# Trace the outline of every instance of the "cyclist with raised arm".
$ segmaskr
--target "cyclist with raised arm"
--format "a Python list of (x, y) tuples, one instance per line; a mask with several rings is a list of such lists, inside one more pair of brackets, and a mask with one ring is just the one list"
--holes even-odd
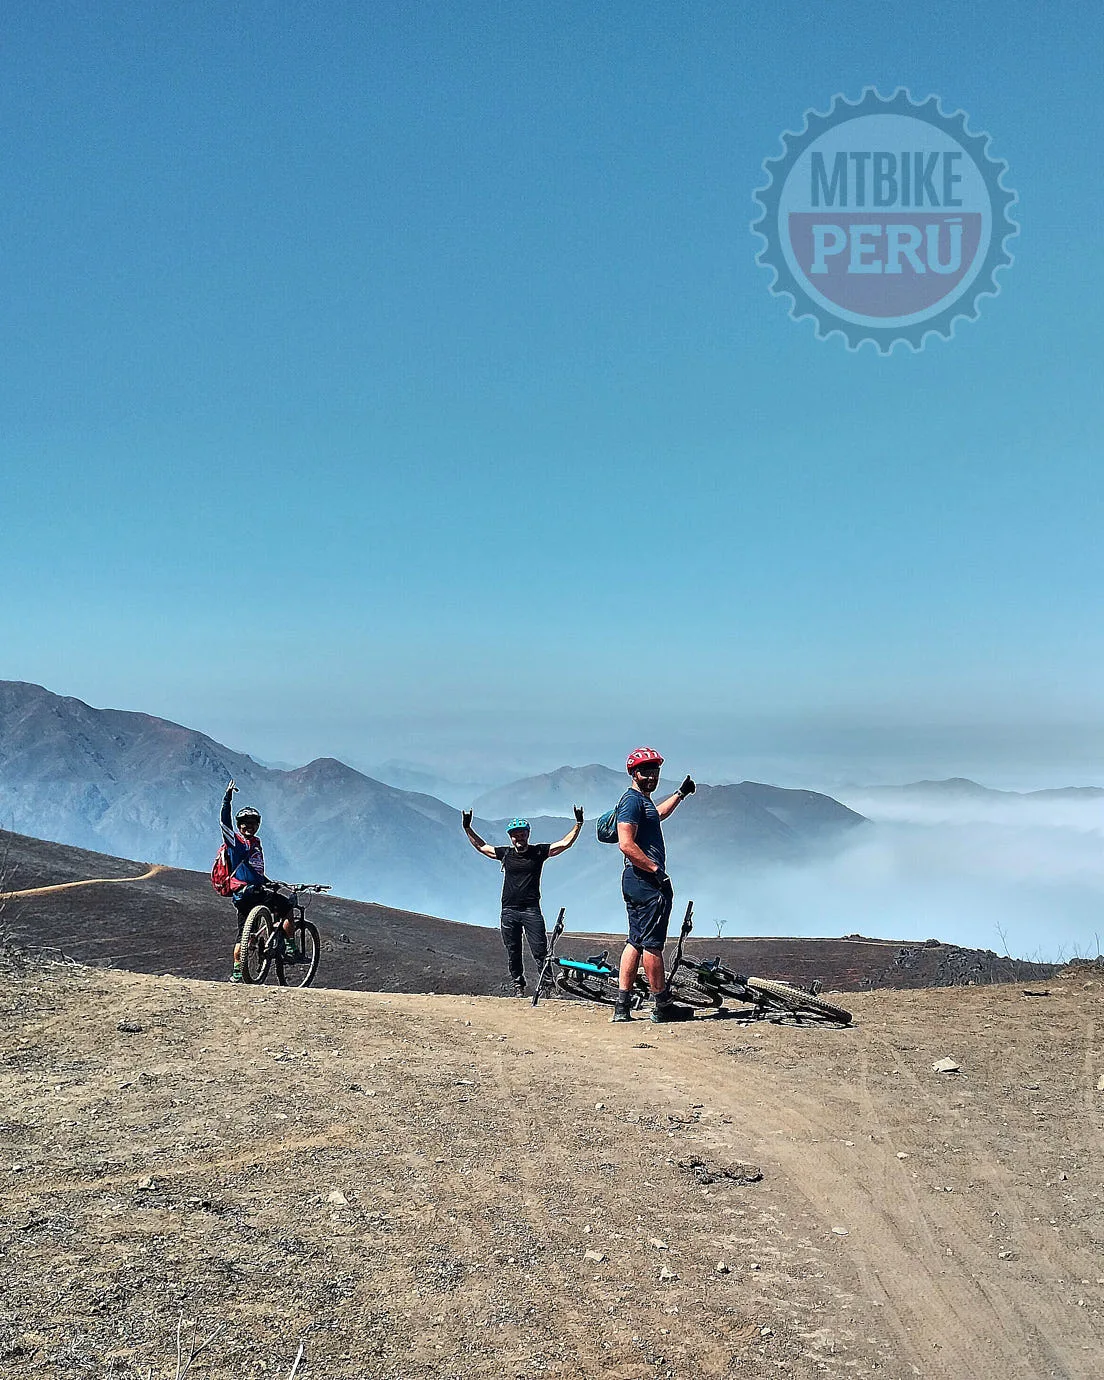
[(293, 936), (293, 904), (265, 874), (263, 849), (258, 833), (261, 822), (260, 812), (252, 806), (241, 807), (232, 820), (231, 801), (237, 790), (235, 781), (231, 778), (225, 791), (220, 814), (220, 824), (227, 851), (227, 863), (230, 873), (231, 897), (238, 916), (238, 942), (234, 949), (231, 982), (242, 982), (240, 939), (246, 918), (254, 907), (263, 905), (269, 908), (277, 922), (281, 922), (285, 937), (285, 964), (303, 961)]
[(575, 822), (567, 834), (555, 843), (530, 843), (530, 823), (522, 818), (514, 818), (506, 829), (511, 842), (508, 847), (488, 845), (472, 828), (473, 811), (462, 811), (462, 822), (465, 833), (472, 846), (484, 856), (501, 863), (504, 876), (501, 904), (500, 931), (516, 996), (524, 996), (526, 989), (523, 967), (522, 938), (524, 934), (539, 976), (547, 957), (547, 932), (540, 904), (540, 881), (544, 862), (563, 853), (574, 844), (582, 828), (583, 810), (578, 804), (574, 808)]
[(625, 861), (622, 877), (622, 891), (628, 914), (628, 940), (621, 959), (613, 1022), (631, 1021), (632, 990), (641, 961), (649, 987), (654, 996), (653, 1022), (662, 1023), (693, 1018), (693, 1009), (673, 1002), (665, 975), (663, 953), (673, 901), (673, 886), (666, 870), (666, 853), (661, 824), (697, 786), (688, 775), (676, 791), (657, 805), (650, 799), (658, 786), (663, 758), (653, 747), (639, 747), (629, 754), (625, 765), (633, 783), (620, 802), (616, 814), (618, 843)]

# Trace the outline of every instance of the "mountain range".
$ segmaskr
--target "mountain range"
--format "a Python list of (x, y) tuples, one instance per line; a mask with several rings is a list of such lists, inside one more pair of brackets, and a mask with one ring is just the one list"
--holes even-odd
[[(24, 682), (0, 681), (0, 826), (52, 841), (188, 868), (208, 868), (220, 841), (217, 820), (223, 789), (232, 776), (240, 788), (236, 803), (254, 803), (265, 817), (262, 833), (270, 876), (331, 883), (343, 895), (422, 912), (487, 922), (496, 919), (499, 882), (494, 865), (471, 849), (460, 828), (459, 811), (429, 794), (394, 788), (329, 757), (289, 770), (267, 767), (195, 730), (144, 713), (99, 709)], [(863, 822), (862, 816), (824, 795), (744, 782), (739, 785), (701, 786), (667, 827), (672, 872), (681, 896), (711, 892), (713, 909), (722, 904), (734, 869), (797, 861), (838, 844)], [(625, 774), (595, 764), (522, 780), (478, 799), (476, 827), (488, 841), (505, 842), (504, 822), (518, 812), (532, 817), (534, 839), (554, 839), (565, 833), (571, 804), (581, 796), (589, 818), (613, 805), (628, 784)], [(567, 905), (577, 929), (606, 928), (624, 922), (619, 893), (620, 856), (615, 847), (599, 845), (589, 824), (574, 849), (550, 864), (545, 876), (545, 907)]]
[(893, 799), (909, 797), (931, 801), (950, 800), (1065, 800), (1086, 801), (1104, 798), (1104, 788), (1092, 786), (1049, 788), (1023, 792), (986, 787), (968, 778), (955, 777), (937, 780), (924, 780), (898, 785), (869, 786), (858, 788), (851, 788), (841, 793)]

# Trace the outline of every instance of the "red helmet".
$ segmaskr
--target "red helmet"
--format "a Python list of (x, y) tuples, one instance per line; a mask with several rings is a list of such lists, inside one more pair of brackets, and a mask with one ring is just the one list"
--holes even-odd
[(628, 755), (626, 762), (626, 771), (631, 774), (639, 767), (652, 764), (661, 765), (665, 759), (652, 747), (643, 746), (635, 749)]

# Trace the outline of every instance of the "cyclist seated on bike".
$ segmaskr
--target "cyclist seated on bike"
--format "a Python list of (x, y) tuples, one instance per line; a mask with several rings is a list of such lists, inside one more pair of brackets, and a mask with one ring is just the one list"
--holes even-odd
[(234, 949), (231, 982), (242, 982), (240, 941), (245, 920), (252, 909), (260, 904), (268, 907), (277, 921), (281, 921), (285, 937), (285, 964), (303, 961), (293, 938), (293, 904), (265, 874), (263, 848), (258, 835), (261, 819), (259, 811), (249, 806), (240, 808), (232, 821), (231, 800), (238, 788), (232, 778), (226, 789), (220, 815), (220, 824), (228, 855), (228, 866), (231, 874), (232, 900), (238, 915), (238, 942)]

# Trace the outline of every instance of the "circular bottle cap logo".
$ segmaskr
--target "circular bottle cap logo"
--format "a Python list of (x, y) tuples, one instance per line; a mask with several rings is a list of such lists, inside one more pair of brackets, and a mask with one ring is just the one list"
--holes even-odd
[(869, 87), (857, 104), (836, 95), (829, 113), (807, 112), (803, 131), (783, 133), (784, 155), (763, 162), (770, 181), (755, 194), (764, 212), (751, 226), (767, 242), (756, 258), (776, 272), (770, 291), (793, 298), (792, 318), (813, 316), (820, 339), (840, 330), (853, 350), (869, 339), (885, 354), (900, 340), (919, 351), (930, 331), (950, 339), (958, 317), (977, 319), (979, 297), (998, 294), (995, 271), (1013, 262), (1004, 242), (1019, 231), (1007, 213), (1017, 194), (1001, 185), (1006, 163), (988, 157), (989, 135), (969, 133), (963, 111), (945, 116), (935, 95), (917, 105), (903, 88), (887, 99)]

